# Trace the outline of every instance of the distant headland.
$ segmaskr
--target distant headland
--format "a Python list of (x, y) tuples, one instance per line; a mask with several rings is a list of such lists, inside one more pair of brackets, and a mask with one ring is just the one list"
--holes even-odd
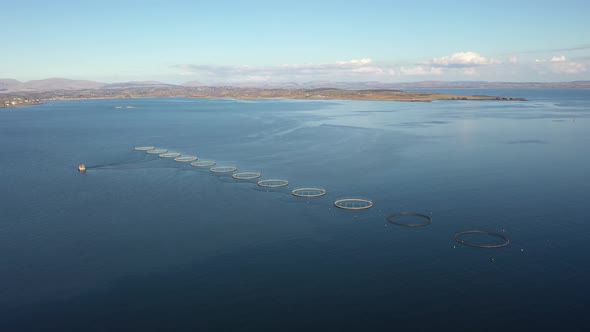
[(525, 88), (569, 88), (586, 89), (590, 88), (590, 81), (562, 82), (551, 83), (543, 82), (501, 82), (459, 81), (451, 82), (429, 81), (406, 83), (313, 81), (300, 83), (290, 82), (236, 83), (205, 84), (193, 81), (178, 85), (152, 81), (113, 83), (108, 84), (94, 81), (53, 78), (49, 79), (23, 82), (12, 79), (0, 79), (0, 107), (14, 107), (40, 103), (53, 100), (108, 99), (129, 98), (163, 98), (170, 97), (203, 98), (266, 99), (333, 100), (368, 100), (383, 101), (428, 102), (436, 100), (489, 100), (520, 101), (525, 99), (496, 96), (472, 95), (456, 95), (451, 92), (403, 91), (401, 90), (432, 89)]

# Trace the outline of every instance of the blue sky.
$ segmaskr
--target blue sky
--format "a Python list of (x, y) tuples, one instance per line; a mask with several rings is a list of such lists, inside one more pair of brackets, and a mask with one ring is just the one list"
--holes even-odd
[(203, 82), (252, 81), (301, 81), (322, 80), (395, 82), (431, 80), (553, 81), (590, 80), (590, 1), (388, 1), (222, 1), (82, 1), (54, 1), (0, 0), (1, 17), (0, 24), (0, 77), (26, 80), (61, 77), (109, 82), (140, 80), (157, 80), (174, 83), (196, 80)]

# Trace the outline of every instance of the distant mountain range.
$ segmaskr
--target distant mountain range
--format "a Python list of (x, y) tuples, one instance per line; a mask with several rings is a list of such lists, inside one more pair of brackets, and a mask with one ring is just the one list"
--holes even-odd
[(135, 88), (152, 87), (173, 86), (175, 85), (154, 81), (143, 81), (131, 82), (113, 83), (109, 84), (105, 83), (85, 80), (75, 80), (60, 78), (49, 78), (51, 79), (35, 80), (23, 82), (13, 79), (0, 79), (0, 93), (27, 92), (43, 92), (59, 90), (75, 90), (98, 89), (112, 89)]
[(59, 78), (49, 78), (51, 79), (35, 80), (24, 82), (12, 79), (0, 79), (0, 92), (37, 92), (41, 91), (64, 90), (98, 89), (106, 85), (102, 83), (84, 80), (74, 80)]
[(184, 86), (182, 87), (229, 87), (271, 89), (305, 89), (332, 88), (348, 90), (391, 89), (465, 88), (590, 88), (590, 81), (554, 82), (498, 82), (476, 81), (428, 81), (397, 83), (386, 83), (373, 81), (363, 82), (344, 82), (322, 81), (296, 82), (223, 82), (206, 84), (198, 81), (190, 81), (180, 85), (171, 84), (155, 81), (144, 81), (113, 83), (106, 83), (84, 80), (74, 80), (62, 78), (53, 78), (23, 82), (9, 78), (0, 80), (0, 93), (43, 92), (61, 90), (115, 89), (140, 88)]

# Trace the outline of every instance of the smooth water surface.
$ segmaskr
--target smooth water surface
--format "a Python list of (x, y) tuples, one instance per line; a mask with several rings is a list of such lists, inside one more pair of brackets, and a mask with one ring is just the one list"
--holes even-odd
[[(471, 101), (442, 101), (426, 103), (340, 101), (146, 99), (67, 101), (0, 111), (0, 331), (227, 330), (398, 330), (446, 328), (479, 330), (582, 329), (590, 297), (588, 253), (590, 249), (590, 228), (586, 214), (590, 193), (590, 90), (453, 90), (460, 93), (529, 97), (527, 102)], [(240, 181), (132, 149), (147, 144), (245, 170), (263, 173), (261, 179), (288, 179), (289, 187), (265, 190), (252, 181)], [(454, 241), (455, 232), (480, 228), (508, 235), (513, 243), (501, 250), (466, 247)], [(384, 217), (404, 210), (432, 215), (431, 226), (411, 228), (389, 224)], [(348, 197), (373, 200), (374, 207), (360, 212), (335, 209), (333, 201)], [(308, 186), (326, 188), (327, 195), (317, 198), (296, 198), (289, 190)], [(469, 237), (469, 241), (498, 242), (498, 238)], [(75, 170), (80, 162), (90, 167), (84, 175)]]

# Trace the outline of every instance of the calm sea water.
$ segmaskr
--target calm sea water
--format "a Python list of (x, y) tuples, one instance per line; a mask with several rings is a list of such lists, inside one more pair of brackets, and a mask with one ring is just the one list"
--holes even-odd
[[(590, 227), (587, 216), (590, 194), (590, 90), (451, 90), (456, 93), (491, 94), (529, 98), (527, 102), (449, 101), (422, 103), (275, 100), (248, 102), (229, 100), (148, 99), (51, 102), (46, 104), (0, 111), (0, 331), (227, 330), (407, 330), (412, 329), (499, 330), (581, 330), (589, 320), (586, 314), (590, 301)], [(283, 178), (291, 181), (287, 188), (264, 190), (251, 182), (242, 182), (132, 150), (137, 145), (152, 145), (237, 167), (241, 171), (260, 171), (264, 178)], [(455, 232), (472, 229), (492, 230), (509, 236), (513, 243), (501, 249), (484, 249), (462, 246), (453, 240)], [(385, 216), (402, 210), (431, 214), (432, 225), (413, 229), (386, 223)], [(374, 208), (363, 211), (343, 211), (332, 206), (336, 198), (361, 197), (374, 201)], [(303, 186), (320, 186), (329, 190), (325, 197), (310, 199), (292, 197), (289, 190)], [(75, 167), (82, 162), (90, 166), (86, 174), (79, 174)], [(496, 240), (482, 236), (469, 238), (480, 243)]]

